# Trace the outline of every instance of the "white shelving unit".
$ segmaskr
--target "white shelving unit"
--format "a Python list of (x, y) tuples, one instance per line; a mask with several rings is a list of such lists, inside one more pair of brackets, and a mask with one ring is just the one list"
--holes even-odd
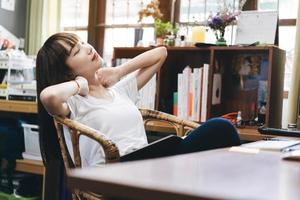
[(35, 63), (34, 59), (27, 57), (23, 52), (16, 51), (16, 53), (4, 52), (0, 52), (0, 68), (1, 72), (0, 93), (0, 98), (7, 100), (32, 100), (36, 99), (36, 84), (34, 80), (35, 79), (34, 74)]

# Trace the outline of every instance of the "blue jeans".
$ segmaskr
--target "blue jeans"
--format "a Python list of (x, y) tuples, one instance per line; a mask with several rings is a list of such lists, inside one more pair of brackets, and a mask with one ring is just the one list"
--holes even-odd
[(221, 118), (214, 118), (207, 121), (203, 124), (189, 133), (186, 138), (182, 141), (179, 149), (179, 153), (188, 153), (200, 151), (213, 149), (227, 147), (240, 145), (241, 143), (239, 136), (236, 129), (228, 120)]
[(120, 159), (121, 162), (162, 157), (195, 152), (213, 149), (234, 146), (240, 145), (240, 141), (239, 136), (236, 129), (228, 120), (221, 118), (215, 118), (209, 120), (189, 133), (188, 136), (183, 139), (179, 137), (167, 137), (157, 141), (145, 147), (123, 156)]

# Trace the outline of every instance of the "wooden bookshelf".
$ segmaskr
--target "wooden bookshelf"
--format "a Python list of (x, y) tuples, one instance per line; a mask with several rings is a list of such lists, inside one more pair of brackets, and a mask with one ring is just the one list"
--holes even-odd
[[(214, 73), (221, 73), (222, 78), (221, 99), (221, 104), (215, 105), (207, 104), (207, 119), (220, 116), (232, 112), (242, 111), (242, 115), (247, 115), (252, 120), (258, 115), (258, 98), (254, 96), (258, 94), (258, 86), (260, 81), (264, 81), (267, 83), (264, 89), (266, 90), (266, 104), (265, 125), (269, 127), (281, 128), (283, 92), (283, 79), (285, 59), (285, 51), (275, 46), (269, 46), (247, 47), (234, 46), (226, 47), (213, 46), (200, 48), (194, 47), (168, 47), (168, 56), (157, 77), (155, 109), (172, 114), (173, 106), (173, 94), (177, 89), (177, 74), (182, 72), (185, 66), (196, 67), (202, 67), (204, 63), (209, 64), (209, 78), (207, 102), (212, 102), (213, 77)], [(257, 56), (261, 57), (261, 61), (258, 73), (253, 76), (255, 88), (251, 91), (246, 89), (237, 89), (232, 77), (235, 73), (233, 67), (237, 55), (254, 57)], [(113, 63), (116, 64), (118, 59), (127, 58), (132, 58), (150, 49), (149, 47), (114, 47)], [(249, 109), (252, 109), (249, 115)], [(249, 101), (249, 97), (253, 97)], [(261, 74), (264, 74), (263, 79)]]

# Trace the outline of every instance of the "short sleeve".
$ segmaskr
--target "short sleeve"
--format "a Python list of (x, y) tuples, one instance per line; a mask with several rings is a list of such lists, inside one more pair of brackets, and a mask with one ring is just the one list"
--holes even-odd
[(71, 113), (70, 118), (73, 119), (74, 119), (77, 114), (76, 98), (76, 96), (72, 96), (68, 98), (66, 104), (67, 102), (67, 104), (69, 108)]
[(118, 91), (128, 97), (132, 101), (136, 104), (139, 100), (139, 94), (137, 84), (137, 80), (135, 75), (131, 74), (122, 79), (112, 87), (114, 89)]

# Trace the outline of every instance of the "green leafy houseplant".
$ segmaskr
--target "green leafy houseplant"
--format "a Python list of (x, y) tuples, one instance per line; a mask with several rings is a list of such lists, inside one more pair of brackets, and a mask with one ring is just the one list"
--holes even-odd
[(156, 19), (154, 24), (155, 34), (157, 38), (164, 38), (165, 36), (171, 32), (173, 32), (173, 25), (169, 22), (163, 22), (159, 19)]

